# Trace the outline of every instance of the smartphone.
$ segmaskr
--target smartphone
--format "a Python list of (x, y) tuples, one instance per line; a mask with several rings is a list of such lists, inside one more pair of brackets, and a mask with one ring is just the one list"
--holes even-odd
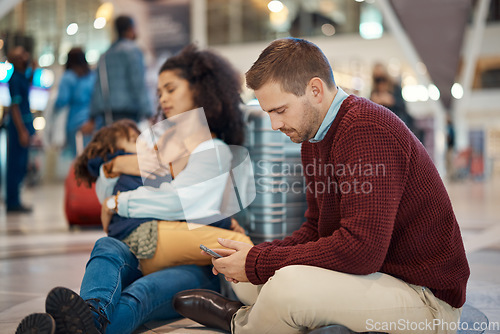
[(221, 255), (217, 253), (205, 246), (201, 244), (199, 245), (200, 249), (201, 249), (205, 252), (209, 254), (213, 257), (219, 259), (217, 258), (222, 258), (222, 256)]

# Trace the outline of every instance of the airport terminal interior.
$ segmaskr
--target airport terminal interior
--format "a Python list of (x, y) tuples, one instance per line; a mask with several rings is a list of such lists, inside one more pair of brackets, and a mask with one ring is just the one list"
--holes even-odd
[[(8, 82), (13, 70), (7, 59), (8, 49), (22, 44), (37, 63), (30, 94), (30, 104), (36, 136), (30, 146), (28, 169), (22, 188), (22, 201), (34, 209), (29, 213), (13, 213), (6, 210), (6, 165), (7, 131), (4, 123), (0, 131), (0, 333), (14, 333), (21, 319), (32, 312), (44, 312), (45, 297), (53, 287), (62, 286), (78, 291), (94, 242), (105, 235), (98, 224), (70, 224), (65, 211), (65, 183), (73, 157), (67, 153), (55, 134), (65, 127), (53, 108), (69, 50), (80, 46), (91, 69), (95, 69), (100, 57), (115, 39), (112, 22), (118, 15), (131, 15), (134, 19), (138, 33), (137, 43), (144, 53), (146, 85), (156, 111), (156, 84), (159, 67), (169, 57), (191, 42), (213, 50), (227, 58), (243, 76), (266, 46), (274, 39), (291, 36), (309, 39), (321, 48), (332, 66), (336, 83), (348, 93), (369, 98), (374, 85), (372, 71), (376, 64), (382, 64), (391, 80), (401, 87), (401, 96), (414, 125), (414, 133), (422, 141), (444, 182), (460, 227), (471, 271), (463, 315), (464, 321), (480, 321), (485, 328), (458, 330), (460, 334), (500, 333), (500, 0), (462, 0), (437, 2), (432, 0), (176, 0), (2, 0), (0, 7), (0, 118), (7, 114), (11, 103)], [(279, 186), (291, 181), (302, 183), (303, 175), (294, 175), (279, 179), (276, 188), (257, 195), (256, 201), (237, 217), (255, 243), (284, 237), (300, 226), (306, 206), (304, 193), (297, 193)], [(292, 143), (281, 133), (264, 138), (264, 143), (255, 141), (254, 132), (272, 133), (267, 116), (260, 108), (251, 90), (242, 87), (242, 109), (245, 114), (247, 139), (246, 144), (259, 177), (257, 160), (278, 159), (283, 165), (300, 163), (300, 146)], [(152, 322), (144, 325), (134, 333), (219, 333), (187, 319), (181, 318), (166, 322)], [(266, 140), (272, 141), (279, 154), (266, 150)]]

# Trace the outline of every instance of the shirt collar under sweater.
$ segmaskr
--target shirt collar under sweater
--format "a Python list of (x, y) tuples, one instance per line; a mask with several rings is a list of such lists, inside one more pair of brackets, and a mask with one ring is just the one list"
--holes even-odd
[(326, 115), (321, 124), (316, 134), (313, 138), (308, 141), (314, 143), (318, 142), (324, 139), (334, 120), (343, 102), (349, 95), (343, 91), (340, 87), (337, 87), (337, 92), (334, 99), (331, 104)]

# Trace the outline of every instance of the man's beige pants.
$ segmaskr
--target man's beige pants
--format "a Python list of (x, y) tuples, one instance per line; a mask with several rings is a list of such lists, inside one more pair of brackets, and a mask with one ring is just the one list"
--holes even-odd
[(377, 273), (364, 276), (347, 274), (311, 266), (296, 265), (285, 267), (279, 270), (264, 285), (256, 286), (249, 283), (232, 284), (235, 293), (246, 306), (240, 309), (233, 318), (231, 327), (234, 334), (258, 334), (305, 333), (319, 327), (335, 324), (344, 326), (355, 332), (414, 333), (455, 333), (461, 313), (461, 308), (457, 309), (435, 297), (430, 290), (419, 286), (408, 284), (401, 280), (385, 274)]

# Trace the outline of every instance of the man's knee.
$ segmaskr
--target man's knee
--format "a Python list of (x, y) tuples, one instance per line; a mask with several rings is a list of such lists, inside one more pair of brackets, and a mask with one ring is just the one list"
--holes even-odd
[(274, 282), (273, 285), (285, 286), (287, 289), (294, 286), (297, 280), (298, 276), (305, 266), (299, 265), (290, 265), (292, 266), (287, 266), (280, 269), (276, 271), (274, 275), (270, 278), (268, 282)]
[(297, 277), (297, 271), (299, 271), (301, 266), (294, 266), (285, 267), (278, 270), (275, 273), (263, 286), (258, 298), (260, 300), (265, 299), (266, 305), (273, 304), (273, 307), (278, 308), (283, 305), (293, 305), (296, 303), (300, 303), (300, 294), (295, 293), (297, 290), (304, 282), (298, 282)]
[[(266, 296), (270, 297), (268, 302), (276, 302), (280, 304), (300, 305), (322, 291), (318, 289), (318, 285), (324, 288), (328, 287), (330, 291), (337, 289), (340, 294), (345, 288), (342, 283), (346, 278), (346, 274), (317, 267), (300, 265), (290, 265), (277, 270), (274, 274), (263, 287), (259, 295), (259, 299)], [(332, 283), (337, 281), (338, 284)], [(323, 275), (327, 272), (327, 276)]]

